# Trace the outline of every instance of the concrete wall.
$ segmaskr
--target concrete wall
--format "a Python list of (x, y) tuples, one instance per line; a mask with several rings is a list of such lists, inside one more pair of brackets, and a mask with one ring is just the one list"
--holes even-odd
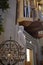
[(39, 39), (40, 45), (41, 46), (43, 46), (43, 38), (41, 38)]
[(42, 61), (43, 61), (43, 57), (42, 53), (41, 49), (42, 51), (41, 47), (43, 46), (43, 38), (40, 38), (39, 40), (40, 48), (41, 60)]
[(26, 48), (32, 49), (34, 53), (34, 64), (37, 65), (36, 62), (36, 52), (38, 55), (38, 64), (40, 65), (39, 61), (40, 63), (40, 55), (41, 57), (40, 53), (40, 49), (39, 40), (34, 38), (26, 32), (23, 33), (26, 35)]
[(4, 23), (3, 21), (4, 25), (4, 33), (2, 33), (1, 37), (0, 35), (1, 40), (0, 41), (3, 40), (1, 41), (10, 39), (10, 35), (11, 36), (13, 40), (15, 37), (16, 31), (15, 33), (15, 28), (16, 16), (16, 0), (9, 0), (9, 6), (10, 8), (6, 11), (5, 11), (2, 16), (4, 19)]

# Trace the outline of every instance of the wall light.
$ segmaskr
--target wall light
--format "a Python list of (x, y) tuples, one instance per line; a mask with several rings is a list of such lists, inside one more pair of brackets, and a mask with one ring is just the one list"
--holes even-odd
[(28, 42), (31, 44), (32, 44), (32, 41)]

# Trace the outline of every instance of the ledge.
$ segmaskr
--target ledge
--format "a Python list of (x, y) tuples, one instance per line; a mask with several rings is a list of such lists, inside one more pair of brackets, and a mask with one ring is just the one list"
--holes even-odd
[(18, 18), (17, 21), (20, 25), (27, 26), (28, 26), (33, 22), (33, 18), (24, 17), (22, 18)]

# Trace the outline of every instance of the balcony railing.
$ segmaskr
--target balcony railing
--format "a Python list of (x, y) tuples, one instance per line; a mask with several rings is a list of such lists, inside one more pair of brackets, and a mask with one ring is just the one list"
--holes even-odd
[(41, 11), (39, 11), (38, 15), (39, 13), (39, 18), (42, 22), (43, 20), (43, 15)]
[[(38, 13), (37, 15), (38, 12), (34, 6), (31, 6), (29, 0), (27, 3), (26, 1), (28, 0), (24, 1), (26, 0), (21, 0), (17, 3), (19, 4), (17, 7), (17, 22), (19, 22), (21, 26), (23, 24), (25, 26), (31, 25), (30, 24), (34, 21), (32, 20), (36, 20), (37, 19), (38, 21)], [(21, 5), (22, 5), (22, 6), (21, 7)]]
[(24, 10), (23, 8), (24, 12), (24, 17), (28, 18), (26, 17), (31, 18), (35, 19), (38, 18), (38, 13), (37, 15), (38, 11), (34, 8), (33, 8), (30, 6), (24, 6)]
[(30, 19), (31, 7), (29, 6), (24, 6), (24, 17), (29, 17)]

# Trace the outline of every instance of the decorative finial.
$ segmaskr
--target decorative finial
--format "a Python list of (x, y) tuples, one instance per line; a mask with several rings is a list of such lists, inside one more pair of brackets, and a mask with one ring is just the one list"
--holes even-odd
[(12, 39), (11, 35), (10, 37), (10, 41)]

